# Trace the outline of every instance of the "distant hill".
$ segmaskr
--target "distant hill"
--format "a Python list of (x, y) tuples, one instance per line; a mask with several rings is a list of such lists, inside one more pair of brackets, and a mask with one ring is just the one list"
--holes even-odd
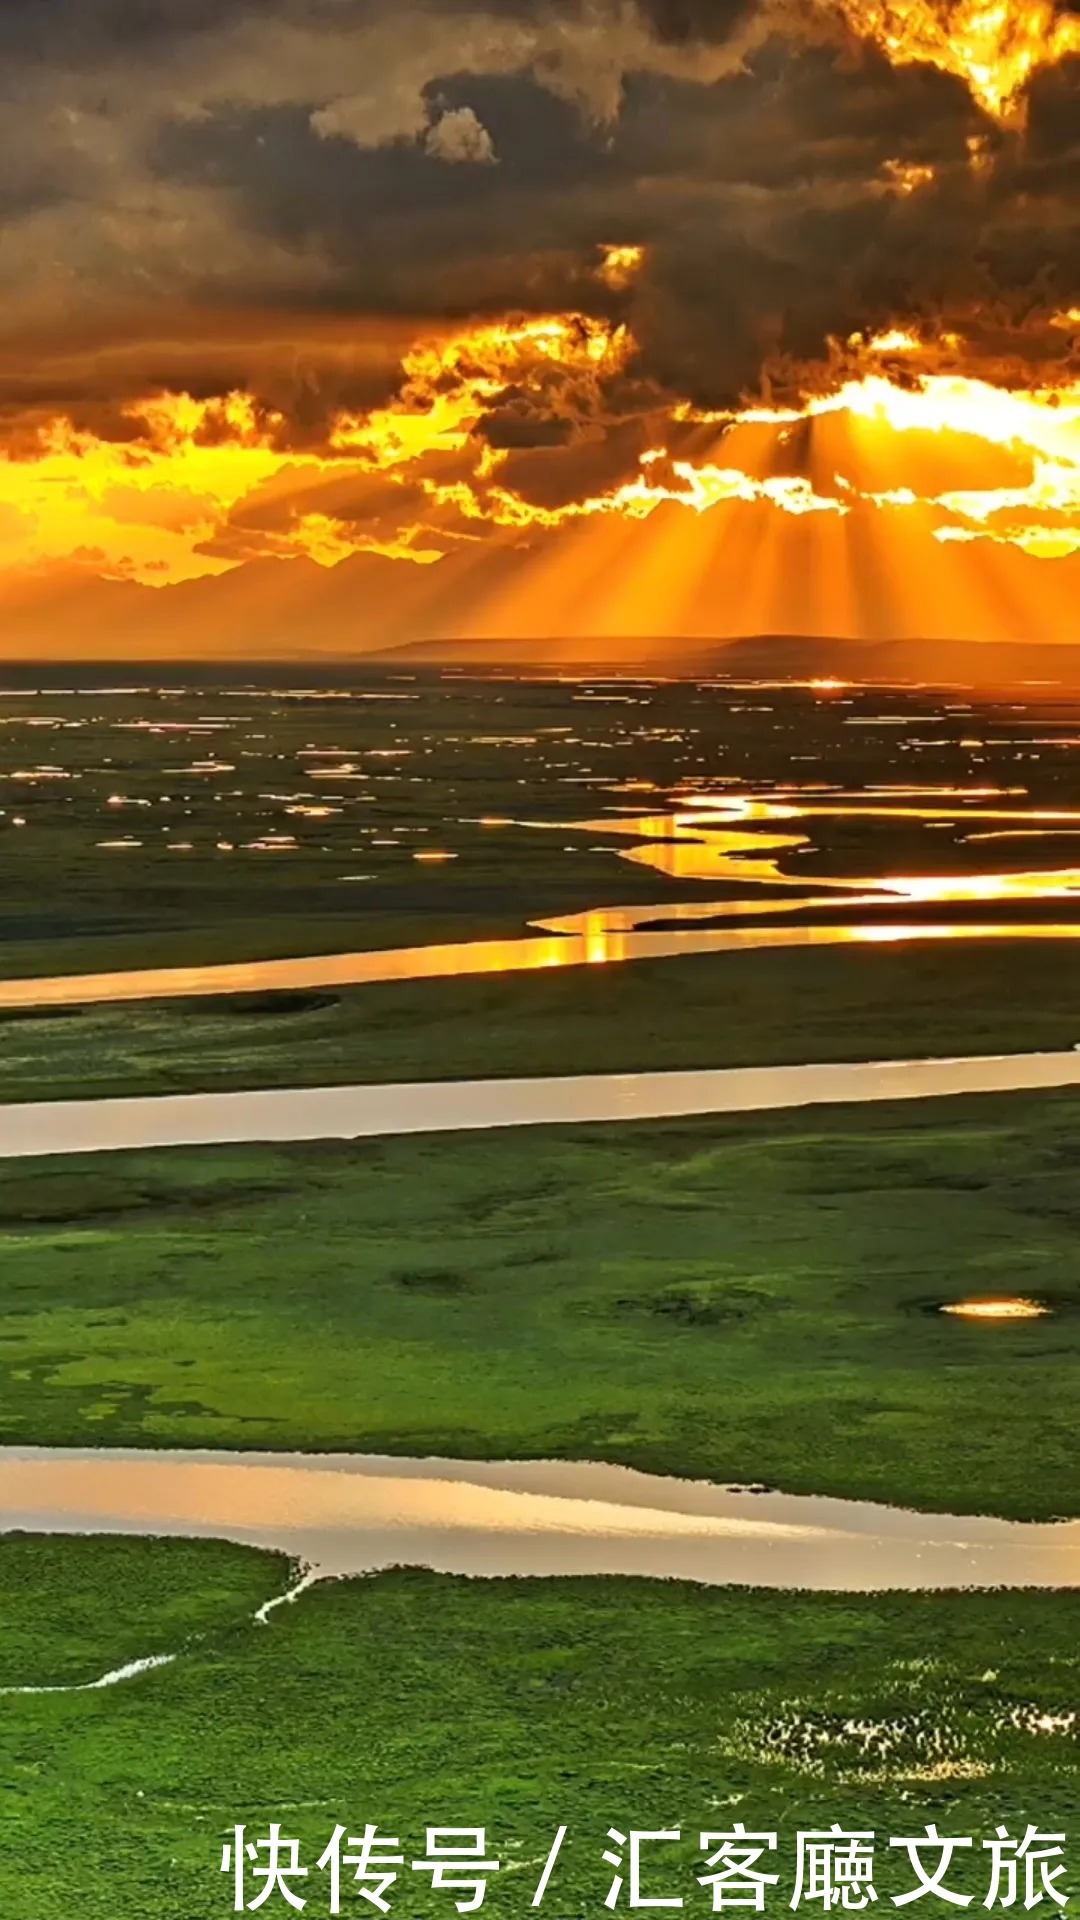
[[(275, 682), (285, 673), (300, 683), (335, 685), (381, 675), (447, 671), (549, 675), (643, 675), (659, 678), (806, 682), (820, 680), (993, 689), (1080, 693), (1080, 645), (907, 639), (872, 641), (780, 634), (709, 640), (670, 638), (510, 640), (430, 640), (352, 654), (313, 644), (290, 646), (282, 633), (276, 652), (188, 654), (140, 650), (134, 633), (124, 662), (176, 682)], [(0, 668), (0, 687), (63, 683), (67, 676), (115, 678), (122, 668), (115, 650), (62, 651), (60, 646), (50, 658), (12, 649)]]
[[(776, 578), (791, 607), (751, 618), (775, 620), (775, 631), (740, 632), (740, 593), (726, 594), (722, 569), (707, 579), (690, 620), (672, 607), (674, 632), (622, 637), (633, 613), (608, 626), (606, 612), (565, 591), (556, 607), (529, 586), (538, 557), (525, 547), (493, 543), (490, 553), (465, 549), (427, 567), (362, 551), (329, 568), (303, 558), (252, 560), (227, 572), (158, 588), (97, 576), (82, 563), (0, 574), (0, 661), (50, 663), (202, 663), (209, 669), (292, 663), (310, 673), (455, 667), (536, 671), (641, 671), (675, 677), (828, 678), (1004, 686), (1043, 680), (1080, 688), (1080, 554), (1045, 562), (1016, 549), (1001, 550), (999, 590), (979, 596), (977, 614), (949, 597), (950, 574), (940, 572), (943, 551), (934, 540), (903, 554), (897, 577), (918, 581), (918, 603), (934, 609), (946, 638), (921, 637), (896, 593), (867, 595), (867, 606), (841, 639), (828, 637), (827, 620), (801, 592), (803, 572)], [(545, 565), (561, 580), (562, 554), (546, 549)], [(823, 556), (842, 570), (842, 551)], [(851, 635), (877, 636), (894, 623), (895, 639)], [(618, 578), (614, 562), (600, 582)], [(572, 579), (574, 548), (564, 556)]]
[(777, 678), (787, 680), (829, 679), (969, 685), (1012, 685), (1042, 681), (1080, 688), (1080, 644), (1014, 643), (919, 639), (869, 641), (792, 635), (757, 635), (725, 640), (707, 641), (667, 637), (615, 639), (564, 638), (540, 640), (435, 640), (409, 643), (366, 656), (365, 665), (409, 670), (427, 667), (554, 671), (642, 671), (676, 677)]

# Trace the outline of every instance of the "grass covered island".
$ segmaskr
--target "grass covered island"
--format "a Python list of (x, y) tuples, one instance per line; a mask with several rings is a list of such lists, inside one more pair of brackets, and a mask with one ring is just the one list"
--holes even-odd
[[(372, 1451), (466, 1456), (602, 1458), (652, 1470), (947, 1510), (1047, 1519), (1079, 1511), (1073, 1390), (1080, 1339), (1075, 1162), (1080, 1096), (1062, 1092), (726, 1118), (280, 1147), (244, 1147), (40, 1160), (11, 1167), (0, 1191), (0, 1243), (9, 1280), (0, 1343), (0, 1438), (5, 1442)], [(942, 1315), (939, 1305), (983, 1294), (1035, 1295), (1052, 1309), (1044, 1319), (986, 1326)]]

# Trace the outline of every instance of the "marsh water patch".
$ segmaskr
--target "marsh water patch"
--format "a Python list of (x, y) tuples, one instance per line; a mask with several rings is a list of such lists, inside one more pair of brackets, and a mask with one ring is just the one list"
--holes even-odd
[(1027, 1289), (1021, 1292), (991, 1291), (976, 1293), (923, 1297), (909, 1303), (910, 1310), (962, 1326), (966, 1324), (991, 1328), (1026, 1328), (1080, 1313), (1080, 1300), (1074, 1294), (1052, 1287), (1046, 1291)]
[(995, 1324), (1012, 1322), (1037, 1320), (1049, 1316), (1054, 1310), (1049, 1303), (1025, 1296), (969, 1299), (944, 1303), (939, 1311), (946, 1316)]

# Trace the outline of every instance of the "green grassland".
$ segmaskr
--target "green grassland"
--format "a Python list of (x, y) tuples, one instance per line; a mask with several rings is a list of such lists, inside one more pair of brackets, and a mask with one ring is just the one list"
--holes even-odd
[[(1079, 1763), (1067, 1726), (1077, 1695), (1080, 1601), (1075, 1594), (785, 1595), (616, 1579), (473, 1582), (408, 1571), (316, 1588), (258, 1628), (249, 1613), (287, 1574), (274, 1557), (208, 1543), (10, 1539), (0, 1544), (1, 1685), (89, 1681), (122, 1661), (160, 1651), (179, 1652), (177, 1663), (103, 1692), (4, 1697), (0, 1717), (0, 1776), (5, 1787), (0, 1899), (17, 1920), (207, 1920), (231, 1909), (232, 1884), (220, 1874), (222, 1847), (238, 1822), (260, 1837), (276, 1819), (312, 1868), (339, 1820), (353, 1833), (370, 1820), (400, 1840), (406, 1863), (390, 1898), (397, 1911), (455, 1915), (451, 1894), (420, 1893), (409, 1862), (423, 1856), (426, 1825), (483, 1825), (500, 1868), (483, 1909), (504, 1917), (526, 1912), (557, 1826), (571, 1829), (542, 1910), (561, 1914), (599, 1910), (613, 1875), (601, 1863), (609, 1826), (682, 1830), (682, 1844), (645, 1850), (647, 1891), (685, 1894), (687, 1912), (709, 1912), (697, 1835), (735, 1821), (779, 1833), (776, 1887), (766, 1911), (788, 1910), (797, 1831), (832, 1824), (876, 1831), (880, 1899), (913, 1883), (906, 1855), (889, 1850), (889, 1837), (923, 1832), (927, 1821), (977, 1842), (949, 1878), (981, 1899), (989, 1878), (979, 1843), (1003, 1820), (1017, 1834), (1029, 1820), (1076, 1838)], [(329, 1912), (326, 1878), (313, 1871), (301, 1889), (311, 1916)]]
[(49, 1099), (264, 1086), (682, 1068), (1068, 1048), (1080, 1037), (1080, 972), (1075, 945), (1040, 943), (878, 946), (700, 956), (514, 975), (380, 984), (345, 992), (267, 994), (93, 1008), (30, 1017), (0, 1014), (0, 1100)]
[[(1075, 1094), (330, 1145), (112, 1155), (7, 1165), (0, 1187), (0, 1443), (342, 1448), (482, 1457), (602, 1457), (647, 1469), (1037, 1519), (1079, 1512), (1074, 1413), (1080, 1306)], [(484, 1911), (524, 1913), (556, 1826), (572, 1828), (545, 1912), (602, 1912), (608, 1827), (682, 1827), (675, 1889), (704, 1914), (696, 1833), (736, 1821), (780, 1831), (783, 1914), (798, 1827), (877, 1828), (881, 1900), (910, 1881), (885, 1841), (926, 1827), (983, 1838), (1001, 1821), (1078, 1834), (1076, 1706), (1080, 1603), (1076, 1594), (784, 1595), (620, 1579), (474, 1582), (405, 1571), (315, 1588), (256, 1626), (254, 1611), (293, 1577), (282, 1559), (217, 1542), (0, 1537), (0, 1688), (84, 1686), (129, 1660), (170, 1653), (175, 1663), (103, 1691), (0, 1694), (0, 1906), (16, 1920), (212, 1920), (232, 1907), (218, 1862), (235, 1822), (297, 1834), (312, 1862), (336, 1823), (377, 1822), (417, 1858), (427, 1824), (484, 1824), (502, 1861)], [(876, 689), (832, 706), (803, 691), (476, 686), (434, 680), (322, 699), (229, 688), (13, 698), (0, 716), (3, 975), (198, 963), (522, 934), (529, 919), (610, 903), (721, 900), (746, 887), (676, 882), (617, 857), (627, 840), (601, 829), (480, 826), (490, 814), (546, 824), (656, 805), (686, 780), (769, 786), (789, 777), (885, 792), (884, 782), (1006, 787), (1034, 806), (1072, 805), (1076, 773), (1067, 744), (1024, 754), (1013, 710), (971, 714)], [(728, 955), (493, 978), (0, 1017), (0, 1099), (18, 1100), (223, 1087), (780, 1062), (1069, 1046), (1080, 1036), (1074, 948), (1049, 941)], [(954, 831), (840, 816), (815, 822), (794, 871), (808, 891), (830, 876), (996, 869), (1051, 857), (1027, 840), (969, 844), (961, 800)], [(985, 1291), (1038, 1294), (1053, 1316), (996, 1328), (942, 1318), (938, 1303)], [(452, 1900), (400, 1884), (395, 1911), (454, 1920)], [(976, 1850), (949, 1878), (983, 1898), (986, 1871)], [(323, 775), (338, 749), (357, 760), (347, 785)], [(906, 704), (916, 718), (901, 732), (872, 715)], [(307, 1915), (328, 1912), (325, 1886), (312, 1877)], [(413, 857), (436, 847), (457, 856), (443, 868)]]
[[(1066, 1093), (618, 1126), (514, 1130), (353, 1143), (173, 1151), (27, 1163), (9, 1170), (0, 1193), (6, 1312), (0, 1335), (0, 1440), (38, 1442), (376, 1450), (483, 1457), (600, 1457), (644, 1468), (946, 1509), (1044, 1517), (1078, 1511), (1074, 1389), (1080, 1329), (1075, 1163), (1080, 1097)], [(940, 1316), (935, 1303), (981, 1293), (1037, 1293), (1056, 1309), (1046, 1320), (987, 1327)]]

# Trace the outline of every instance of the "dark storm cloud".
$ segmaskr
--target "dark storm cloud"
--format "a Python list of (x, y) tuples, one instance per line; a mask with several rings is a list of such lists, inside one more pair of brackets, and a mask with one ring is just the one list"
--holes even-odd
[(564, 446), (571, 437), (572, 427), (568, 420), (556, 417), (532, 416), (526, 412), (506, 409), (483, 416), (477, 425), (476, 432), (491, 448), (499, 450), (514, 450), (559, 447)]
[[(974, 258), (973, 187), (966, 142), (983, 123), (958, 82), (918, 68), (895, 73), (878, 57), (845, 74), (820, 51), (796, 59), (771, 47), (748, 71), (709, 88), (643, 75), (632, 81), (618, 126), (600, 139), (568, 104), (524, 77), (446, 80), (438, 94), (453, 110), (467, 105), (491, 134), (499, 165), (461, 170), (441, 167), (414, 144), (363, 150), (343, 139), (313, 139), (309, 122), (295, 110), (262, 115), (256, 139), (248, 121), (213, 121), (171, 130), (158, 161), (191, 188), (224, 176), (243, 203), (245, 225), (277, 248), (312, 251), (335, 267), (326, 298), (361, 310), (465, 317), (521, 308), (626, 312), (644, 347), (646, 372), (701, 401), (722, 404), (755, 384), (764, 357), (780, 351), (805, 359), (823, 350), (828, 334), (884, 323), (914, 303), (935, 310), (963, 292), (964, 262)], [(639, 292), (622, 303), (595, 277), (596, 252), (606, 239), (634, 236), (651, 252)], [(931, 166), (946, 176), (935, 190), (906, 200), (891, 189), (882, 169), (891, 161)]]
[(721, 43), (727, 40), (752, 10), (752, 0), (639, 0), (641, 13), (658, 39), (672, 44)]
[[(243, 385), (286, 416), (286, 443), (318, 445), (336, 408), (364, 409), (392, 391), (409, 336), (437, 324), (512, 311), (578, 310), (628, 321), (642, 348), (636, 374), (647, 397), (668, 389), (706, 406), (732, 404), (745, 392), (794, 390), (835, 339), (902, 321), (965, 334), (975, 369), (1067, 364), (1072, 340), (1048, 316), (1080, 299), (1080, 62), (1037, 77), (1026, 140), (993, 128), (958, 81), (926, 67), (893, 68), (876, 52), (785, 37), (776, 0), (269, 0), (31, 0), (0, 12), (0, 85), (10, 162), (0, 202), (0, 414), (62, 408), (118, 437), (129, 432), (122, 399), (162, 385), (200, 394)], [(544, 463), (544, 407), (501, 413), (491, 443)], [(641, 276), (622, 290), (602, 282), (599, 248), (614, 241), (647, 247)], [(904, 194), (902, 169), (933, 169), (933, 179)], [(577, 447), (579, 422), (550, 429)]]
[(639, 469), (640, 458), (651, 442), (643, 421), (627, 421), (611, 428), (608, 432), (563, 448), (522, 448), (513, 452), (499, 471), (499, 482), (532, 505), (554, 511), (576, 501), (599, 497), (632, 480)]
[(15, 457), (35, 457), (43, 435), (58, 413), (68, 416), (76, 428), (112, 442), (134, 442), (146, 436), (136, 405), (148, 394), (172, 389), (206, 401), (231, 391), (248, 390), (257, 396), (268, 434), (281, 445), (299, 448), (324, 444), (329, 419), (342, 410), (361, 412), (389, 401), (401, 384), (401, 358), (416, 335), (414, 320), (282, 311), (276, 314), (242, 309), (161, 313), (144, 308), (86, 320), (82, 337), (73, 340), (67, 324), (38, 329), (29, 340), (13, 329), (6, 340), (0, 334), (0, 447)]
[(1080, 156), (1080, 59), (1072, 59), (1037, 75), (1031, 89), (1027, 147), (1030, 158), (1036, 162), (1063, 161), (1071, 155), (1074, 165)]

